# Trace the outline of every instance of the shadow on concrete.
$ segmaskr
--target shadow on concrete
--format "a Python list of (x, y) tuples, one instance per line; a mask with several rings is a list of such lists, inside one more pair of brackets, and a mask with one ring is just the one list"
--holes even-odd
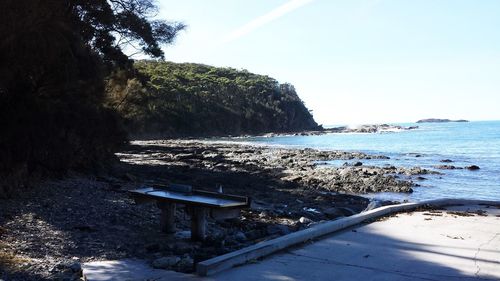
[[(500, 280), (500, 248), (486, 249), (482, 248), (495, 239), (500, 239), (499, 233), (493, 233), (493, 238), (488, 237), (484, 243), (478, 242), (473, 246), (460, 246), (458, 242), (451, 246), (438, 243), (415, 243), (393, 237), (390, 232), (383, 234), (378, 231), (373, 231), (370, 224), (361, 228), (351, 228), (314, 242), (306, 244), (266, 258), (256, 263), (238, 267), (214, 276), (214, 280), (285, 280), (289, 281), (302, 280), (334, 280), (338, 281), (347, 280), (427, 280), (432, 281), (451, 280)], [(480, 270), (487, 268), (496, 275), (485, 273)], [(480, 257), (480, 251), (482, 256), (486, 253), (486, 257)]]

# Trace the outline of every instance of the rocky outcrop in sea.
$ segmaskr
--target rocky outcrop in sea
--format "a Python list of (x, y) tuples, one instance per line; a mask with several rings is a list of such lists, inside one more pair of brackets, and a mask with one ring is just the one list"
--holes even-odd
[(325, 128), (321, 130), (311, 131), (306, 131), (291, 133), (271, 133), (263, 135), (266, 137), (283, 136), (288, 135), (301, 136), (316, 135), (320, 135), (334, 133), (392, 133), (410, 130), (418, 129), (418, 126), (405, 126), (386, 124), (372, 124), (370, 125), (363, 125), (352, 127), (344, 126), (328, 128)]
[(422, 119), (417, 121), (416, 123), (438, 123), (455, 122), (469, 122), (468, 120), (462, 119), (457, 120), (443, 119), (433, 118), (430, 118), (426, 119)]

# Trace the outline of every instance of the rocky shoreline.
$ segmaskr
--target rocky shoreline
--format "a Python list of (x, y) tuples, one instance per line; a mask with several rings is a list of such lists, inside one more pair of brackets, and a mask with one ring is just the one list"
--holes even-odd
[(418, 129), (418, 126), (404, 126), (388, 124), (368, 124), (366, 125), (362, 125), (355, 127), (339, 126), (341, 127), (324, 128), (320, 130), (305, 131), (290, 133), (271, 133), (263, 135), (263, 137), (286, 136), (303, 136), (320, 135), (338, 133), (391, 133)]
[[(106, 259), (139, 258), (149, 261), (155, 267), (191, 273), (196, 262), (299, 230), (318, 222), (352, 215), (371, 208), (392, 202), (374, 202), (354, 194), (380, 191), (410, 192), (421, 174), (438, 173), (421, 168), (383, 167), (365, 166), (364, 161), (370, 159), (388, 159), (382, 155), (369, 155), (363, 153), (306, 149), (292, 149), (190, 140), (134, 141), (129, 147), (116, 155), (121, 159), (112, 172), (95, 177), (74, 176), (66, 179), (48, 182), (36, 188), (28, 190), (15, 199), (0, 201), (0, 248), (5, 268), (0, 268), (0, 278), (8, 280), (29, 280), (78, 279), (80, 262)], [(208, 220), (208, 238), (206, 242), (191, 242), (189, 238), (190, 218), (181, 207), (176, 215), (179, 232), (175, 235), (163, 234), (158, 227), (160, 209), (153, 205), (137, 205), (129, 198), (127, 191), (149, 183), (173, 183), (191, 184), (195, 188), (213, 191), (221, 184), (225, 193), (249, 196), (253, 199), (252, 208), (243, 212), (241, 218), (227, 221)], [(346, 160), (345, 166), (337, 167), (322, 164), (332, 160)]]
[[(412, 186), (415, 186), (412, 176), (427, 174), (439, 174), (439, 172), (418, 167), (409, 168), (390, 166), (379, 167), (363, 165), (362, 160), (379, 159), (390, 159), (384, 155), (371, 155), (359, 152), (352, 152), (309, 149), (298, 149), (241, 144), (232, 142), (222, 142), (187, 140), (168, 140), (164, 141), (140, 141), (132, 142), (132, 149), (118, 154), (122, 162), (132, 164), (181, 168), (202, 169), (221, 173), (222, 178), (216, 178), (212, 187), (208, 186), (204, 178), (199, 179), (200, 174), (193, 173), (189, 182), (181, 182), (215, 191), (215, 181), (220, 184), (225, 181), (230, 190), (232, 185), (238, 186), (242, 183), (237, 179), (229, 182), (224, 176), (240, 172), (249, 172), (254, 175), (261, 175), (282, 185), (316, 191), (354, 194), (374, 192), (412, 192)], [(345, 160), (344, 166), (336, 167), (325, 164), (335, 160)], [(233, 191), (240, 193), (245, 190), (238, 187)]]

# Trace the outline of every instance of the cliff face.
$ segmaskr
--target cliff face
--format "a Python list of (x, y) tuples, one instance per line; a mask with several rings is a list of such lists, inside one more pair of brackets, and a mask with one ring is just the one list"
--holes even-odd
[(247, 71), (189, 63), (179, 64), (170, 62), (140, 61), (135, 64), (139, 78), (129, 79), (120, 83), (115, 80), (110, 82), (110, 102), (123, 117), (130, 134), (137, 137), (212, 136), (258, 134), (272, 132), (291, 132), (309, 130), (316, 130), (320, 128), (291, 85), (279, 83), (274, 79), (267, 76), (254, 74)]

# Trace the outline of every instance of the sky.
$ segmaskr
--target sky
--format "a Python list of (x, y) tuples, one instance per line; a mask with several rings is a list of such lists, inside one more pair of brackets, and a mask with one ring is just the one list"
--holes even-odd
[(241, 69), (270, 76), (283, 83), (288, 82), (294, 85), (299, 95), (313, 114), (317, 122), (324, 125), (411, 122), (424, 118), (439, 118), (481, 120), (500, 120), (500, 1), (494, 0), (256, 0), (249, 1), (236, 0), (159, 0), (160, 11), (159, 18), (186, 23), (188, 28), (180, 33), (174, 44), (164, 47), (166, 61), (191, 62)]

